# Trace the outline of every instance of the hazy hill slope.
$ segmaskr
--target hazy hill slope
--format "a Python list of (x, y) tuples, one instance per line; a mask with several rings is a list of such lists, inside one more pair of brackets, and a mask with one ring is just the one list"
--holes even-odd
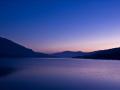
[(54, 56), (62, 58), (69, 58), (77, 56), (81, 56), (87, 54), (85, 52), (77, 51), (79, 52), (67, 51), (63, 51), (65, 52), (61, 52), (52, 54)]
[(113, 49), (102, 50), (89, 53), (88, 55), (80, 56), (74, 57), (77, 58), (82, 58), (95, 59), (120, 59), (120, 48), (111, 48)]
[(4, 38), (0, 37), (0, 57), (49, 57), (51, 56), (43, 53), (34, 52), (32, 49), (27, 48), (12, 41)]

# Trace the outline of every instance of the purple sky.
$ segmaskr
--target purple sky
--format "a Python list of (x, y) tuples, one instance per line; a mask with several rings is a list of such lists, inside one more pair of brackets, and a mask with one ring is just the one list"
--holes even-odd
[(119, 47), (120, 45), (120, 1), (118, 0), (1, 0), (0, 3), (0, 36), (7, 38), (27, 47), (31, 48), (36, 51), (47, 52), (54, 52), (67, 50), (80, 51), (78, 50), (85, 51), (92, 51), (101, 49), (105, 49), (115, 47)]

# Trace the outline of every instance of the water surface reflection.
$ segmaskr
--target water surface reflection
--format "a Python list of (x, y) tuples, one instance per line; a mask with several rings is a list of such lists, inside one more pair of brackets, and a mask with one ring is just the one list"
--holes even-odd
[[(0, 80), (0, 86), (1, 90), (45, 90), (72, 90), (97, 90), (120, 90), (120, 61), (114, 60), (115, 61), (103, 60), (93, 60), (73, 59), (42, 59), (36, 58), (38, 59), (33, 58), (29, 58), (25, 59), (6, 59), (0, 60), (0, 65), (3, 67), (8, 67), (13, 68), (18, 71), (8, 75), (5, 77), (1, 77)], [(9, 68), (8, 71), (10, 71)]]

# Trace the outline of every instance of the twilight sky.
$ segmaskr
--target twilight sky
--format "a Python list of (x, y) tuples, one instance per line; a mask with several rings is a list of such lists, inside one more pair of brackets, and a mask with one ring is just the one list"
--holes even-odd
[(87, 51), (92, 51), (102, 49), (106, 49), (114, 47), (119, 47), (120, 45), (120, 0), (0, 0), (0, 36), (7, 38), (27, 47), (31, 48), (36, 51), (47, 52), (54, 52), (67, 50), (80, 51), (78, 50)]

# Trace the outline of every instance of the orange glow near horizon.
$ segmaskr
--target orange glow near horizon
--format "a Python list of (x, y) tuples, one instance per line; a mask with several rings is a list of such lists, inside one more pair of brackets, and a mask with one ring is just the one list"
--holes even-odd
[(120, 44), (114, 43), (112, 44), (104, 44), (94, 45), (90, 45), (88, 49), (88, 47), (64, 47), (66, 48), (60, 47), (47, 48), (41, 49), (40, 50), (38, 49), (34, 50), (37, 51), (48, 53), (60, 52), (65, 51), (77, 51), (90, 52), (100, 50), (110, 49), (113, 48), (120, 47)]

